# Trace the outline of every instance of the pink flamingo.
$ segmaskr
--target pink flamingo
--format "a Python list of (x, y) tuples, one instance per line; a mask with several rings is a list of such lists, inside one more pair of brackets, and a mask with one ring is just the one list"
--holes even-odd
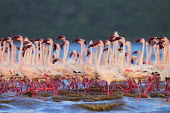
[(121, 74), (118, 70), (111, 68), (108, 66), (104, 65), (100, 65), (101, 60), (102, 56), (103, 48), (104, 50), (104, 45), (102, 41), (101, 40), (95, 43), (99, 46), (100, 46), (100, 51), (97, 61), (96, 68), (97, 66), (97, 71), (99, 74), (99, 78), (102, 80), (107, 81), (108, 87), (108, 94), (109, 94), (113, 93), (109, 91), (109, 89), (111, 82), (124, 81), (128, 80), (127, 79), (126, 77)]

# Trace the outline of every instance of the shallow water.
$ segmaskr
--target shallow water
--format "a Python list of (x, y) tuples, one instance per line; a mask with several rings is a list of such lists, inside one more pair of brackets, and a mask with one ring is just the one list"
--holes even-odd
[[(106, 113), (111, 112), (118, 113), (116, 112), (123, 113), (130, 113), (132, 112), (137, 113), (141, 112), (141, 113), (145, 112), (149, 113), (160, 113), (162, 110), (164, 113), (168, 112), (166, 113), (170, 112), (170, 102), (166, 102), (166, 99), (164, 98), (158, 97), (160, 98), (141, 98), (139, 103), (138, 98), (131, 97), (127, 97), (123, 96), (123, 98), (118, 100), (114, 100), (100, 101), (91, 102), (77, 101), (78, 102), (72, 101), (68, 101), (54, 102), (51, 97), (37, 97), (33, 98), (24, 96), (16, 96), (16, 94), (15, 93), (7, 92), (0, 95), (0, 100), (9, 100), (9, 101), (5, 103), (1, 102), (3, 103), (0, 102), (0, 112), (5, 113), (10, 113), (14, 112), (21, 113), (34, 113), (32, 112), (41, 113), (62, 112), (62, 113), (66, 112), (67, 113), (73, 113), (78, 112), (83, 113), (90, 112), (88, 113), (95, 112)], [(123, 105), (115, 106), (109, 111), (94, 111), (88, 110), (77, 105), (77, 104), (92, 103), (120, 103), (118, 102), (123, 103)], [(70, 46), (69, 54), (72, 50), (76, 50), (80, 51), (80, 45), (78, 44), (74, 44)], [(141, 50), (141, 44), (133, 44), (133, 51), (137, 50)], [(62, 54), (61, 52), (61, 56), (62, 58)], [(63, 52), (63, 51), (64, 50), (60, 51)], [(154, 58), (151, 59), (154, 60)]]
[[(170, 112), (170, 102), (166, 102), (165, 99), (159, 98), (141, 98), (140, 102), (138, 102), (137, 98), (129, 97), (123, 97), (123, 99), (117, 100), (102, 101), (92, 102), (85, 102), (81, 101), (75, 102), (71, 101), (53, 102), (50, 97), (38, 98), (38, 97), (33, 99), (33, 98), (13, 96), (13, 94), (9, 93), (7, 93), (0, 96), (0, 100), (12, 100), (8, 103), (0, 103), (0, 112), (14, 112), (14, 111), (18, 113), (29, 113), (33, 112), (40, 113), (61, 112), (73, 113), (78, 111), (82, 113), (89, 112), (100, 112), (104, 113), (109, 112), (120, 112), (122, 113), (133, 112), (137, 113), (142, 112), (153, 113), (158, 113), (162, 111), (166, 112)], [(124, 103), (123, 105), (115, 106), (109, 111), (91, 111), (78, 106), (77, 104), (81, 104), (84, 103)]]

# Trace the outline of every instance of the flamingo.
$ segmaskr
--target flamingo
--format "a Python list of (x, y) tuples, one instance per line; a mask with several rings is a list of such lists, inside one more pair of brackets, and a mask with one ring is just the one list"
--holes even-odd
[(82, 39), (78, 38), (80, 39), (76, 39), (72, 42), (75, 42), (80, 43), (81, 47), (81, 54), (80, 59), (81, 57), (80, 64), (82, 64), (84, 63), (84, 53), (86, 46), (86, 41), (83, 39)]
[(109, 90), (109, 89), (111, 82), (126, 81), (127, 79), (126, 77), (121, 74), (118, 70), (112, 68), (108, 68), (110, 67), (105, 65), (100, 65), (101, 60), (102, 56), (103, 48), (104, 50), (104, 45), (102, 41), (101, 40), (95, 43), (99, 46), (100, 46), (100, 51), (97, 61), (96, 68), (97, 66), (97, 71), (99, 74), (99, 78), (102, 80), (107, 81), (108, 87), (108, 94), (112, 94), (111, 93)]
[(20, 48), (18, 58), (19, 56), (18, 60), (19, 58), (18, 62), (19, 64), (19, 68), (22, 74), (29, 78), (30, 81), (32, 81), (37, 78), (37, 79), (40, 78), (46, 78), (46, 75), (42, 73), (43, 72), (36, 67), (32, 65), (26, 64), (23, 63), (22, 60), (23, 62), (22, 55), (23, 44), (24, 38), (20, 35), (17, 36), (14, 36), (13, 39), (15, 39), (19, 40), (21, 44), (20, 43)]
[[(39, 59), (39, 53), (38, 55), (37, 50), (33, 44), (29, 47), (33, 47), (32, 48), (34, 52), (33, 56), (32, 57), (32, 62), (31, 60), (32, 64), (31, 62), (32, 65), (37, 67), (39, 69), (45, 74), (48, 75), (48, 76), (53, 78), (54, 77), (55, 78), (56, 76), (60, 76), (63, 74), (60, 72), (55, 71), (52, 67), (51, 67), (47, 65), (40, 65), (38, 64), (43, 64), (43, 60), (42, 62), (43, 59), (39, 60), (40, 58)], [(40, 61), (37, 65), (36, 60)], [(42, 50), (41, 53), (40, 54), (42, 54)], [(42, 49), (41, 47), (40, 49)], [(31, 54), (33, 53), (29, 53)], [(32, 55), (28, 55), (30, 56)]]
[[(140, 92), (139, 80), (142, 79), (149, 77), (153, 77), (151, 74), (150, 70), (149, 70), (145, 68), (140, 65), (135, 65), (130, 63), (130, 60), (127, 61), (129, 62), (125, 65), (123, 65), (125, 61), (124, 56), (125, 58), (125, 46), (124, 48), (125, 44), (125, 40), (124, 37), (118, 37), (114, 39), (117, 40), (118, 40), (122, 42), (124, 46), (123, 47), (123, 55), (121, 60), (121, 64), (120, 66), (122, 70), (123, 75), (124, 75), (129, 78), (132, 79), (136, 80), (135, 81), (138, 85), (138, 89), (139, 99), (141, 95)], [(145, 96), (146, 95), (146, 91), (149, 89), (147, 88), (144, 92)], [(130, 59), (129, 56), (130, 58), (131, 54), (128, 54), (128, 59)], [(141, 57), (139, 63), (142, 63), (141, 59), (144, 59), (142, 58)], [(149, 86), (150, 88), (151, 83)], [(140, 53), (143, 54), (145, 53)]]
[(66, 42), (67, 44), (68, 42), (68, 46), (65, 46), (64, 49), (64, 53), (63, 57), (62, 62), (55, 62), (54, 64), (52, 63), (47, 64), (55, 70), (62, 73), (62, 77), (71, 76), (75, 76), (75, 73), (73, 73), (74, 70), (67, 66), (69, 65), (66, 65), (66, 61), (69, 47), (69, 43), (66, 39), (65, 42), (64, 41), (62, 45), (67, 45)]
[(6, 62), (2, 62), (0, 65), (0, 72), (4, 79), (6, 79), (11, 78), (15, 76), (18, 77), (16, 76), (21, 77), (25, 77), (18, 71), (17, 70), (14, 66), (8, 64), (10, 64), (10, 50), (9, 45), (10, 44), (6, 43), (7, 38), (4, 38), (3, 41), (3, 47), (4, 45), (1, 55), (5, 57), (5, 52), (6, 46), (8, 51), (7, 52), (8, 55), (7, 56)]
[[(13, 38), (9, 37), (0, 39), (0, 73), (1, 81), (3, 81), (5, 90), (1, 90), (2, 88), (1, 86), (0, 91), (1, 92), (7, 91), (8, 84), (13, 83), (11, 84), (17, 85), (18, 83), (12, 80), (17, 80), (20, 78), (24, 78), (25, 80), (19, 79), (21, 83), (19, 87), (22, 89), (22, 85), (26, 85), (27, 89), (26, 91), (35, 91), (35, 90), (39, 91), (43, 89), (45, 90), (51, 88), (52, 90), (59, 89), (54, 80), (60, 81), (64, 83), (66, 78), (69, 83), (68, 89), (76, 87), (78, 92), (79, 87), (83, 87), (80, 84), (84, 86), (86, 94), (86, 89), (97, 83), (100, 87), (100, 81), (102, 84), (104, 80), (107, 84), (108, 89), (107, 94), (111, 94), (114, 89), (114, 87), (110, 90), (111, 83), (114, 82), (125, 81), (129, 78), (129, 89), (133, 88), (132, 82), (136, 83), (138, 90), (138, 94), (140, 99), (141, 83), (145, 83), (145, 90), (142, 89), (143, 93), (148, 96), (146, 91), (154, 91), (155, 85), (159, 86), (159, 81), (155, 81), (159, 79), (164, 82), (165, 86), (165, 90), (168, 98), (169, 87), (170, 71), (170, 58), (168, 57), (170, 54), (170, 46), (169, 41), (167, 37), (155, 37), (151, 38), (147, 41), (143, 38), (141, 38), (136, 41), (142, 43), (142, 51), (137, 51), (133, 53), (139, 54), (139, 57), (135, 56), (132, 56), (132, 49), (130, 41), (126, 41), (124, 37), (119, 36), (118, 32), (114, 32), (114, 35), (104, 42), (100, 40), (97, 42), (90, 41), (89, 52), (84, 39), (75, 39), (73, 42), (81, 43), (81, 50), (80, 55), (75, 49), (71, 54), (71, 59), (68, 58), (69, 42), (65, 36), (60, 36), (56, 39), (61, 39), (64, 43), (60, 46), (59, 44), (55, 44), (52, 39), (29, 39), (26, 37), (22, 37), (21, 35), (15, 36)], [(14, 39), (20, 40), (19, 54), (17, 58), (17, 48), (13, 42)], [(62, 46), (64, 48), (64, 52), (63, 59), (60, 59), (60, 49)], [(155, 61), (151, 62), (152, 50), (154, 53)], [(146, 64), (144, 60), (144, 53), (146, 48)], [(18, 86), (17, 87), (13, 86), (12, 90), (17, 90)], [(138, 62), (135, 64), (131, 63), (138, 59)], [(118, 86), (122, 89), (122, 87), (116, 83), (114, 84)], [(120, 43), (122, 48), (118, 49)], [(95, 56), (94, 54), (93, 47), (95, 50)], [(45, 81), (38, 82), (43, 79)], [(83, 60), (85, 56), (86, 60)], [(26, 84), (22, 84), (23, 81)], [(26, 79), (23, 77), (28, 77)], [(162, 55), (160, 54), (162, 51)]]
[[(141, 42), (143, 44), (142, 49), (142, 50), (139, 61), (139, 65), (153, 72), (150, 73), (156, 73), (154, 72), (159, 73), (161, 74), (161, 72), (158, 68), (157, 66), (148, 64), (143, 64), (144, 55), (145, 41), (143, 38), (141, 38), (137, 40), (137, 42)], [(156, 53), (156, 50), (155, 51)]]

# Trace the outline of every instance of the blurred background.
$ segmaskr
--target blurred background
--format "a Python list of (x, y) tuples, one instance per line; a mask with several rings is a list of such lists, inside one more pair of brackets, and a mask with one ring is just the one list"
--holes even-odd
[(17, 35), (22, 35), (31, 39), (34, 38), (51, 38), (55, 40), (58, 36), (63, 35), (67, 37), (71, 41), (76, 38), (82, 38), (88, 41), (92, 39), (97, 40), (101, 39), (104, 40), (113, 35), (114, 31), (118, 31), (120, 35), (126, 38), (126, 40), (134, 41), (139, 38), (143, 38), (147, 39), (156, 36), (165, 36), (170, 37), (170, 0), (0, 0), (0, 38)]

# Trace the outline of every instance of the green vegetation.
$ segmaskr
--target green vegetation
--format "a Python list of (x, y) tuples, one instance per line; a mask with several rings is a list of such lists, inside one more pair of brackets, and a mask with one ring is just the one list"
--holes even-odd
[(169, 22), (170, 14), (170, 6), (169, 8), (170, 1), (168, 0), (113, 0), (0, 0), (0, 37), (6, 37), (20, 34), (27, 37), (32, 38), (51, 38), (56, 39), (56, 37), (60, 35), (64, 35), (70, 40), (77, 38), (83, 38), (88, 40), (92, 39), (96, 40), (101, 39), (106, 39), (113, 34), (113, 32), (117, 30), (121, 36), (125, 37), (129, 40), (133, 41), (140, 37), (149, 38), (155, 36), (170, 36), (170, 20)]

